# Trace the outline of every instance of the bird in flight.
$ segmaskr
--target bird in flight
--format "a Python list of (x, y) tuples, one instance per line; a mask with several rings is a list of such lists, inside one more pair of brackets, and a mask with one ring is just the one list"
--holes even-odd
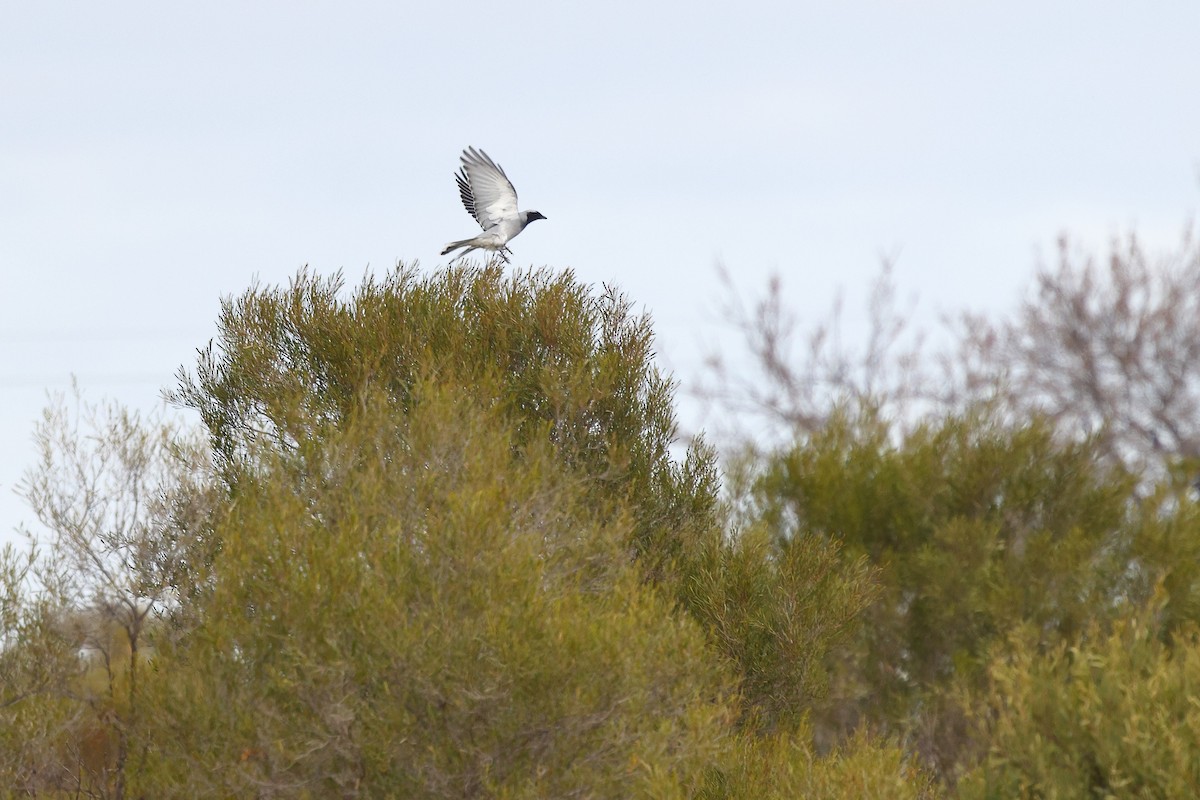
[(467, 248), (455, 258), (461, 258), (477, 248), (491, 251), (506, 262), (511, 252), (506, 244), (521, 232), (530, 222), (547, 218), (538, 211), (517, 211), (517, 192), (503, 170), (485, 152), (470, 147), (463, 151), (461, 158), (462, 166), (455, 176), (462, 201), (467, 210), (483, 229), (483, 233), (474, 237), (452, 242), (446, 245), (440, 255), (446, 255), (457, 249)]

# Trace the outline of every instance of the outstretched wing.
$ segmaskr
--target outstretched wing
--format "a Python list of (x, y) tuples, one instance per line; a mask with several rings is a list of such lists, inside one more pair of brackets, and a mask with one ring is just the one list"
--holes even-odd
[(463, 203), (467, 211), (473, 216), (485, 231), (503, 220), (514, 218), (518, 212), (516, 191), (504, 172), (486, 153), (469, 146), (461, 156), (462, 166), (455, 176)]

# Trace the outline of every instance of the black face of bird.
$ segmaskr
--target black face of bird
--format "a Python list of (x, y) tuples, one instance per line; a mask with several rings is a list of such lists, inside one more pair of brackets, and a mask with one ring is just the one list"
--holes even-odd
[(536, 220), (540, 220), (547, 219), (544, 215), (537, 211), (528, 211), (527, 214), (527, 223)]

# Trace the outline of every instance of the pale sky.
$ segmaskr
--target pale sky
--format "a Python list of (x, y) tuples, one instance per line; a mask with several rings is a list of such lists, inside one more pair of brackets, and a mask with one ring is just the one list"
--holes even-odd
[(1200, 2), (860, 2), (348, 3), (38, 3), (3, 1), (0, 13), (0, 542), (27, 513), (11, 490), (35, 456), (30, 436), (48, 392), (66, 390), (74, 373), (89, 399), (112, 398), (147, 409), (214, 332), (219, 299), (260, 281), (281, 284), (306, 263), (322, 275), (342, 268), (349, 282), (405, 259), (433, 270), (443, 243), (474, 233), (451, 178), (463, 146), (482, 147), (508, 171), (525, 207), (547, 215), (513, 242), (514, 266), (572, 267), (586, 283), (615, 282), (655, 318), (663, 364), (691, 382), (702, 351), (721, 340), (716, 262), (723, 262), (746, 294), (758, 293), (771, 272), (781, 272), (795, 308), (807, 319), (823, 314), (841, 285), (852, 299), (876, 275), (881, 254), (897, 256), (896, 281), (932, 310), (1009, 308), (1063, 230), (1102, 253), (1111, 237), (1134, 229), (1151, 246), (1170, 247), (1197, 213), (1200, 185)]

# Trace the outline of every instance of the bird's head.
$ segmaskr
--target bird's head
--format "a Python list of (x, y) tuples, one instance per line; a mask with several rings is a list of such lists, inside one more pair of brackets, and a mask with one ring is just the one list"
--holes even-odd
[(527, 224), (533, 221), (547, 219), (544, 215), (537, 211), (527, 211), (526, 214), (526, 220)]

